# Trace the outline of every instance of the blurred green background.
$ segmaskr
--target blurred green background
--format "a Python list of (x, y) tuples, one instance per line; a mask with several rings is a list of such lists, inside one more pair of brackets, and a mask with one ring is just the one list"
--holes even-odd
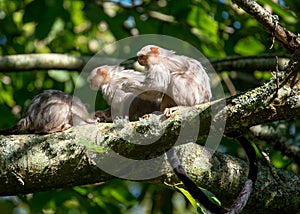
[[(208, 58), (223, 58), (229, 56), (253, 56), (272, 53), (285, 54), (286, 50), (275, 42), (274, 46), (271, 50), (272, 36), (247, 14), (229, 1), (225, 0), (212, 0), (208, 1), (200, 0), (160, 0), (156, 1), (144, 0), (123, 0), (105, 1), (97, 0), (91, 1), (73, 0), (0, 0), (0, 55), (6, 55), (40, 53), (61, 53), (76, 56), (93, 56), (106, 45), (130, 36), (144, 34), (161, 34), (173, 36), (189, 43), (198, 49)], [(182, 194), (160, 186), (119, 180), (116, 179), (103, 185), (94, 185), (9, 197), (0, 197), (0, 209), (2, 213), (116, 213), (192, 213), (196, 212)], [(78, 71), (37, 70), (37, 71), (12, 72), (0, 71), (0, 128), (7, 128), (15, 124), (33, 96), (47, 89), (58, 89), (72, 94), (77, 79), (79, 75)], [(282, 1), (258, 0), (264, 7), (278, 15), (281, 24), (294, 33), (300, 32), (300, 24), (298, 16), (300, 12), (300, 1), (288, 0)], [(234, 86), (237, 93), (257, 86), (268, 80), (271, 76), (271, 71), (254, 71), (250, 72), (236, 71), (222, 71), (219, 75), (229, 77)], [(283, 134), (292, 139), (290, 143), (299, 146), (297, 132), (299, 125), (299, 120), (270, 124), (276, 127), (284, 125)], [(298, 166), (278, 151), (269, 148), (271, 157), (276, 166), (298, 172)], [(243, 152), (238, 145), (228, 140), (224, 140), (219, 150), (244, 158)], [(105, 102), (101, 97), (98, 105), (103, 109), (107, 107)], [(229, 91), (224, 84), (226, 95), (230, 96)], [(268, 146), (261, 141), (263, 148)]]

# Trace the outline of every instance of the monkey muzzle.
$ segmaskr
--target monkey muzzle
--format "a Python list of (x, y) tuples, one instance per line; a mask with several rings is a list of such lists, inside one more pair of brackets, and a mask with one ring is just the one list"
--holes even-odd
[(138, 57), (138, 61), (140, 65), (145, 66), (147, 63), (147, 59), (149, 58), (145, 55), (141, 55), (139, 56)]

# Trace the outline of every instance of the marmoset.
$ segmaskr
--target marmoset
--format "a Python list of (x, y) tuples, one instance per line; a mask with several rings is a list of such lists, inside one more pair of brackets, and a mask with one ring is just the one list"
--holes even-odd
[(141, 90), (129, 90), (129, 88), (134, 88), (138, 85), (141, 85), (145, 80), (145, 75), (140, 72), (115, 65), (113, 66), (103, 65), (103, 66), (95, 68), (88, 77), (87, 79), (90, 84), (91, 89), (96, 90), (100, 90), (106, 102), (111, 106), (110, 109), (103, 111), (98, 111), (95, 115), (99, 117), (103, 117), (105, 120), (109, 120), (110, 113), (113, 112), (115, 116), (129, 116), (129, 118), (143, 116), (144, 114), (151, 113), (159, 110), (160, 100), (156, 98), (151, 100), (144, 100), (139, 97), (143, 95)]
[(62, 131), (68, 129), (72, 126), (83, 125), (83, 124), (94, 123), (97, 121), (91, 118), (85, 106), (82, 102), (78, 97), (72, 96), (61, 91), (55, 90), (47, 90), (34, 97), (30, 104), (26, 110), (23, 116), (15, 126), (11, 128), (3, 130), (0, 130), (0, 134), (4, 135), (17, 134), (21, 133), (23, 131), (27, 131), (31, 133), (36, 133), (43, 134), (57, 132)]
[[(169, 50), (153, 45), (147, 45), (140, 50), (137, 54), (139, 64), (145, 66), (146, 70), (146, 78), (144, 82), (144, 89), (153, 89), (165, 94), (162, 100), (161, 109), (162, 110), (169, 107), (178, 106), (191, 106), (207, 102), (209, 102), (212, 97), (209, 77), (200, 62), (192, 58), (182, 55), (178, 55), (173, 51)], [(145, 99), (152, 99), (151, 95), (147, 97), (144, 96)]]

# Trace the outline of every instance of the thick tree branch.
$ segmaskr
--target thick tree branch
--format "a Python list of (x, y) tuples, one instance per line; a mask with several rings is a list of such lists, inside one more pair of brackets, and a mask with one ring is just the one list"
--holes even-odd
[[(276, 70), (276, 57), (277, 56), (268, 54), (269, 55), (247, 56), (242, 56), (228, 57), (221, 59), (210, 59), (210, 62), (216, 71), (236, 71), (249, 72), (254, 73), (252, 72), (256, 70), (265, 71), (272, 71)], [(283, 71), (288, 63), (290, 56), (284, 55), (280, 56), (279, 54), (278, 57), (278, 69)]]
[(255, 1), (253, 0), (232, 0), (232, 2), (236, 4), (254, 18), (264, 27), (287, 49), (292, 52), (292, 53), (296, 51), (300, 45), (300, 38), (296, 35), (285, 28), (280, 24), (277, 16), (271, 14)]
[[(0, 155), (1, 159), (0, 166), (0, 195), (10, 195), (33, 192), (78, 185), (88, 184), (111, 180), (112, 176), (108, 175), (95, 165), (95, 161), (102, 161), (109, 144), (120, 142), (119, 151), (132, 150), (132, 146), (119, 137), (117, 132), (113, 133), (107, 134), (107, 130), (111, 129), (115, 124), (100, 124), (98, 125), (91, 125), (75, 128), (71, 131), (43, 136), (31, 135), (26, 135), (12, 136), (8, 138), (1, 137), (0, 142)], [(181, 145), (177, 150), (183, 166), (196, 183), (201, 186), (210, 190), (227, 206), (231, 204), (239, 192), (245, 181), (248, 168), (247, 163), (227, 155), (216, 153), (211, 159), (211, 153), (203, 147), (190, 142), (189, 144)], [(300, 179), (291, 173), (280, 170), (276, 171), (287, 186), (282, 190), (272, 177), (267, 167), (260, 167), (259, 172), (259, 177), (255, 189), (245, 210), (249, 213), (252, 211), (264, 209), (266, 213), (271, 213), (277, 210), (280, 210), (285, 213), (294, 213), (299, 210), (300, 200)], [(177, 179), (170, 169), (169, 164), (164, 161), (160, 167), (162, 176), (147, 181), (167, 185), (179, 183)], [(89, 140), (97, 138), (98, 149), (102, 150), (99, 154), (98, 159), (91, 159), (91, 152), (87, 151), (82, 144), (86, 145), (87, 141), (83, 139), (84, 135)], [(126, 169), (123, 174), (138, 173), (141, 169), (128, 165), (121, 165)], [(140, 152), (136, 152), (136, 157), (141, 160), (148, 159), (147, 153)], [(165, 145), (161, 144), (156, 151), (152, 151), (152, 156)], [(153, 162), (153, 170), (158, 168)], [(89, 142), (94, 145), (96, 142)]]
[(2, 72), (15, 71), (36, 70), (53, 69), (76, 70), (81, 70), (87, 62), (85, 58), (76, 57), (63, 54), (56, 54), (50, 53), (52, 54), (24, 54), (4, 56), (0, 56), (0, 69)]
[[(70, 70), (81, 71), (83, 68), (91, 58), (87, 56), (79, 57), (62, 54), (19, 54), (21, 55), (0, 56), (0, 68), (1, 72), (15, 72), (29, 70), (42, 70), (53, 69)], [(259, 55), (257, 56), (229, 57), (222, 59), (211, 59), (210, 62), (214, 68), (217, 72), (234, 70), (235, 71), (251, 72), (251, 73), (255, 70), (267, 70), (265, 71), (275, 70), (276, 64), (276, 55)], [(287, 64), (290, 56), (286, 55), (278, 55), (278, 65), (280, 70), (283, 70)], [(100, 66), (100, 64), (94, 66)]]

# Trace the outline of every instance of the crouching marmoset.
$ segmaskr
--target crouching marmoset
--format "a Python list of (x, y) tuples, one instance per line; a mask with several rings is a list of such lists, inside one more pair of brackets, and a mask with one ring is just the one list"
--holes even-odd
[(100, 90), (102, 94), (104, 99), (110, 106), (110, 108), (104, 111), (100, 111), (96, 112), (95, 116), (102, 118), (107, 121), (109, 121), (114, 118), (110, 118), (112, 112), (114, 115), (112, 116), (120, 116), (122, 117), (127, 116), (130, 118), (134, 118), (142, 116), (145, 114), (154, 112), (155, 111), (159, 111), (160, 107), (160, 99), (156, 98), (151, 100), (146, 100), (141, 98), (142, 94), (143, 94), (141, 90), (130, 90), (130, 88), (136, 88), (136, 85), (139, 85), (143, 83), (145, 79), (145, 75), (143, 73), (139, 72), (116, 65), (112, 66), (105, 65), (93, 69), (87, 79), (90, 85), (90, 88), (94, 90)]
[[(164, 93), (161, 106), (161, 110), (168, 114), (172, 113), (172, 111), (177, 109), (181, 106), (192, 106), (210, 101), (212, 96), (210, 84), (210, 80), (204, 68), (201, 63), (194, 59), (183, 55), (178, 55), (173, 51), (169, 50), (153, 45), (147, 45), (140, 50), (137, 54), (139, 64), (146, 67), (146, 77), (143, 88), (150, 88), (153, 86), (162, 93)], [(153, 99), (153, 96), (144, 96), (145, 99)], [(174, 106), (179, 106), (171, 109), (165, 109)]]
[(96, 120), (91, 118), (85, 106), (82, 102), (78, 97), (67, 94), (61, 91), (55, 90), (47, 90), (34, 97), (30, 104), (25, 111), (23, 116), (14, 127), (4, 130), (0, 130), (0, 134), (4, 135), (17, 134), (21, 133), (23, 131), (27, 131), (31, 133), (36, 133), (43, 134), (57, 132), (66, 130), (73, 126), (81, 125), (91, 123), (96, 123)]

